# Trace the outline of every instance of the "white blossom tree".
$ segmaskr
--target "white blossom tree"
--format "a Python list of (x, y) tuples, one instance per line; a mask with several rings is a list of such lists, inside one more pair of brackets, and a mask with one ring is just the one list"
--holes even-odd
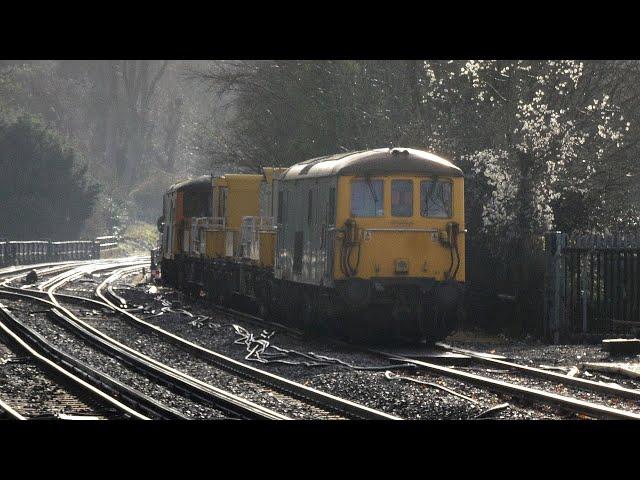
[[(631, 125), (608, 95), (602, 92), (593, 97), (586, 96), (581, 84), (584, 79), (584, 66), (582, 62), (568, 60), (532, 61), (499, 61), (450, 62), (447, 70), (438, 65), (425, 63), (425, 78), (429, 79), (425, 102), (451, 102), (451, 97), (460, 99), (454, 109), (467, 132), (456, 136), (462, 140), (457, 146), (463, 157), (471, 166), (473, 172), (487, 187), (481, 200), (483, 229), (510, 238), (542, 232), (555, 227), (554, 205), (571, 195), (586, 196), (616, 164), (625, 146), (625, 136)], [(450, 132), (450, 124), (444, 127)]]

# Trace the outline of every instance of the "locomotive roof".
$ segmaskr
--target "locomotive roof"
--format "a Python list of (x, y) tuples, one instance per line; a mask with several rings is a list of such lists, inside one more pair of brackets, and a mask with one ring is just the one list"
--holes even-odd
[(463, 176), (463, 171), (449, 161), (428, 152), (407, 148), (383, 148), (379, 149), (343, 153), (316, 158), (293, 165), (283, 174), (282, 180), (289, 180), (344, 175), (375, 175), (399, 173), (407, 173), (459, 177)]
[(171, 192), (179, 190), (181, 191), (190, 190), (205, 190), (212, 187), (212, 175), (204, 175), (191, 179), (185, 180), (172, 185), (168, 190), (168, 192)]

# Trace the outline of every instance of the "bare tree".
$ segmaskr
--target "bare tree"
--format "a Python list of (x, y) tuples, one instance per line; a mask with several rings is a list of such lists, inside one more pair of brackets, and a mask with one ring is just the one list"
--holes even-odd
[(127, 135), (123, 153), (119, 163), (120, 178), (134, 185), (140, 173), (139, 168), (143, 161), (145, 153), (145, 147), (148, 143), (151, 127), (149, 120), (149, 114), (151, 110), (151, 104), (159, 81), (164, 74), (169, 62), (165, 60), (154, 73), (152, 69), (152, 62), (147, 60), (140, 60), (134, 61), (127, 60), (120, 62), (127, 109)]

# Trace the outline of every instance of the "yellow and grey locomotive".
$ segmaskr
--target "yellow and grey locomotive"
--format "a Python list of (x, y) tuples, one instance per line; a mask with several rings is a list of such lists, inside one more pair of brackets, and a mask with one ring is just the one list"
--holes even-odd
[(217, 302), (228, 303), (240, 300), (256, 304), (263, 315), (271, 315), (312, 328), (330, 328), (334, 330), (391, 332), (417, 339), (437, 340), (447, 335), (454, 328), (465, 276), (464, 181), (462, 171), (447, 160), (421, 150), (393, 148), (344, 153), (308, 160), (286, 169), (264, 168), (261, 175), (227, 175), (219, 177), (204, 177), (175, 185), (165, 194), (162, 222), (161, 265), (164, 282), (205, 295)]

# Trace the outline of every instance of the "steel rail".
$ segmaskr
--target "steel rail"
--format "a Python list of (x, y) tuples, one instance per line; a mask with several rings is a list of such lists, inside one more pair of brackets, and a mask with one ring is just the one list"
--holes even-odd
[(88, 393), (94, 397), (112, 406), (117, 410), (122, 412), (134, 418), (145, 420), (149, 418), (80, 378), (58, 364), (52, 359), (45, 356), (48, 352), (50, 355), (52, 349), (47, 347), (44, 342), (37, 343), (32, 337), (26, 340), (14, 331), (15, 327), (21, 324), (7, 309), (4, 305), (0, 304), (0, 317), (5, 320), (0, 319), (0, 332), (5, 336), (21, 350), (25, 352), (31, 357), (40, 365), (55, 376), (62, 379), (66, 382)]
[(106, 286), (138, 267), (131, 267), (117, 270), (96, 288), (96, 295), (103, 300), (106, 305), (126, 318), (135, 326), (156, 333), (176, 345), (205, 360), (210, 361), (222, 368), (270, 386), (294, 396), (335, 411), (354, 417), (362, 419), (391, 420), (400, 418), (396, 416), (320, 391), (266, 371), (251, 366), (194, 343), (139, 318), (114, 304), (102, 292)]
[[(438, 341), (436, 346), (446, 351), (463, 354), (486, 363), (516, 369), (538, 377), (577, 387), (589, 391), (596, 391), (611, 395), (615, 395), (640, 401), (640, 390), (627, 388), (619, 385), (606, 383), (563, 375), (558, 373), (494, 358), (484, 355), (480, 352), (450, 346)], [(248, 313), (217, 305), (212, 305), (216, 310), (229, 315), (239, 315), (255, 324), (273, 326), (298, 335), (303, 335), (304, 331), (275, 322), (269, 321)], [(397, 357), (399, 355), (386, 352), (372, 352), (370, 348), (328, 337), (328, 340), (338, 345), (358, 348), (372, 353), (389, 355)]]
[(9, 419), (16, 420), (27, 420), (27, 417), (25, 417), (20, 414), (5, 402), (0, 399), (0, 411), (4, 413), (5, 416), (9, 417)]
[[(270, 419), (285, 420), (290, 418), (286, 416), (227, 391), (209, 384), (156, 360), (114, 339), (80, 319), (72, 312), (59, 303), (55, 291), (72, 279), (85, 274), (86, 270), (80, 267), (80, 272), (69, 271), (66, 278), (61, 278), (58, 282), (51, 285), (46, 292), (50, 299), (49, 303), (53, 304), (59, 310), (58, 317), (74, 331), (83, 336), (86, 340), (107, 350), (109, 354), (119, 356), (124, 361), (133, 362), (136, 368), (144, 369), (148, 374), (157, 376), (167, 382), (182, 389), (186, 392), (212, 403), (218, 408), (230, 414), (251, 419)], [(104, 270), (114, 269), (107, 266), (101, 266), (97, 269)], [(107, 308), (112, 309), (107, 305), (103, 305)]]
[(49, 266), (69, 264), (80, 263), (83, 261), (74, 260), (76, 261), (52, 262), (48, 262), (39, 264), (23, 265), (16, 265), (5, 267), (0, 269), (0, 276), (3, 276), (18, 272), (41, 268)]
[[(341, 346), (348, 346), (393, 360), (409, 363), (428, 370), (433, 366), (435, 373), (452, 376), (461, 375), (462, 380), (477, 381), (479, 385), (499, 390), (507, 393), (520, 395), (547, 403), (559, 404), (574, 411), (591, 413), (607, 418), (640, 419), (640, 415), (632, 412), (609, 407), (542, 391), (468, 373), (391, 353), (377, 350), (328, 337), (325, 339)], [(230, 308), (217, 305), (212, 305), (216, 310), (229, 316), (237, 315), (257, 324), (276, 327), (298, 335), (305, 334), (301, 330), (264, 319), (255, 315)], [(637, 391), (619, 386), (611, 386), (598, 382), (576, 379), (581, 381), (575, 382), (571, 379), (566, 383), (592, 390), (594, 384), (598, 385), (594, 388), (605, 393), (631, 398), (637, 398)], [(501, 363), (505, 366), (517, 365), (529, 371), (533, 367), (528, 367), (484, 356), (476, 352), (476, 356), (471, 355), (472, 351), (466, 351), (462, 349), (455, 349), (462, 353), (483, 361)], [(565, 380), (575, 378), (535, 368), (545, 374), (554, 373), (546, 378), (556, 380)]]
[(87, 342), (95, 348), (118, 359), (135, 370), (145, 372), (146, 376), (150, 376), (171, 387), (176, 388), (190, 397), (211, 404), (230, 415), (243, 418), (278, 419), (288, 419), (290, 418), (238, 397), (232, 394), (182, 373), (125, 346), (105, 335), (78, 319), (73, 314), (67, 315), (68, 310), (46, 299), (24, 293), (4, 290), (0, 290), (0, 296), (9, 296), (23, 298), (42, 303), (51, 308), (55, 319), (59, 322), (61, 326)]
[(43, 353), (56, 360), (60, 366), (67, 369), (94, 386), (101, 390), (106, 390), (108, 394), (131, 407), (142, 412), (150, 418), (167, 419), (188, 419), (184, 415), (172, 408), (166, 406), (137, 390), (97, 370), (85, 363), (63, 352), (55, 347), (40, 335), (14, 318), (11, 325), (16, 330), (33, 345), (38, 346)]
[[(93, 272), (113, 269), (113, 264), (124, 266), (135, 264), (143, 265), (149, 262), (151, 257), (125, 257), (120, 259), (116, 259), (112, 262), (104, 259), (91, 262), (83, 262), (74, 269), (76, 278)], [(71, 270), (69, 269), (41, 284), (38, 289), (44, 291), (55, 285), (56, 283), (66, 279), (70, 275)]]
[[(55, 321), (65, 329), (72, 330), (76, 335), (85, 340), (102, 352), (119, 360), (130, 367), (139, 372), (146, 372), (147, 376), (154, 378), (167, 385), (178, 388), (181, 392), (186, 393), (189, 398), (194, 399), (208, 403), (212, 403), (209, 395), (203, 393), (189, 385), (186, 386), (178, 380), (173, 379), (166, 375), (158, 374), (157, 371), (141, 362), (132, 361), (127, 354), (112, 348), (100, 339), (93, 337), (90, 332), (86, 332), (80, 325), (75, 324), (72, 320), (55, 308), (51, 310), (54, 321)], [(186, 416), (173, 408), (167, 406), (147, 395), (140, 393), (141, 400), (138, 401), (149, 407), (155, 414), (160, 413), (160, 417), (166, 419), (190, 419)], [(237, 416), (237, 410), (223, 407), (220, 409), (231, 415)], [(113, 380), (127, 389), (133, 390), (132, 388), (116, 380)], [(216, 398), (213, 403), (219, 408), (219, 403)]]
[(640, 420), (640, 414), (578, 399), (515, 384), (458, 370), (454, 368), (442, 366), (406, 357), (375, 350), (371, 350), (391, 359), (414, 364), (424, 370), (471, 383), (496, 391), (525, 398), (552, 404), (570, 410), (594, 415), (601, 418), (633, 420)]
[[(59, 270), (68, 269), (78, 265), (83, 262), (77, 261), (68, 261), (70, 262), (47, 263), (34, 265), (20, 266), (16, 266), (0, 269), (0, 279), (18, 273), (21, 275), (16, 275), (3, 280), (0, 285), (5, 285), (12, 281), (22, 277), (24, 273), (33, 270), (39, 271), (46, 274), (55, 272)], [(51, 271), (43, 270), (50, 267)]]
[(558, 382), (588, 390), (595, 391), (611, 395), (617, 395), (622, 397), (640, 400), (640, 390), (636, 389), (631, 389), (615, 384), (611, 384), (575, 377), (568, 376), (563, 374), (499, 359), (483, 356), (481, 352), (477, 352), (470, 350), (457, 348), (439, 342), (435, 345), (445, 350), (463, 354), (488, 364), (505, 367), (522, 371), (529, 375)]
[[(548, 394), (561, 398), (547, 397), (544, 391), (522, 387), (530, 391), (531, 396), (546, 403), (555, 403), (559, 402), (564, 406), (582, 413), (581, 405), (585, 405), (589, 412), (609, 418), (632, 419), (640, 419), (640, 415), (627, 411), (604, 406), (600, 409), (600, 405), (554, 394)], [(389, 359), (412, 364), (428, 370), (431, 365), (438, 368), (447, 368), (395, 354), (376, 350), (359, 345), (327, 337), (327, 340), (341, 346), (347, 346), (377, 355), (381, 355)], [(215, 305), (216, 310), (229, 315), (238, 315), (255, 323), (278, 327), (299, 335), (305, 333), (300, 330), (265, 320), (260, 317), (230, 308)], [(606, 393), (624, 396), (628, 398), (636, 398), (637, 391), (618, 386), (618, 387), (611, 386), (611, 391), (607, 392), (607, 385), (602, 383), (589, 381), (590, 384), (579, 382), (581, 387), (591, 390), (591, 383), (598, 384), (597, 388)], [(512, 394), (517, 393), (524, 396), (529, 396), (527, 390), (519, 390), (519, 385), (497, 381), (504, 385), (492, 384), (493, 379), (486, 377), (479, 377), (487, 380), (487, 383), (481, 383), (481, 386), (490, 387), (500, 387), (501, 391)], [(500, 362), (504, 361), (478, 355), (478, 359), (482, 360)], [(577, 404), (565, 403), (563, 399), (576, 400)], [(454, 373), (465, 373), (458, 370), (450, 369)], [(444, 369), (434, 373), (446, 374)], [(573, 377), (566, 377), (560, 374), (555, 374), (564, 379)], [(514, 387), (513, 391), (509, 390), (510, 385)], [(465, 350), (458, 353), (468, 354)], [(571, 384), (578, 386), (578, 382)], [(594, 406), (593, 410), (588, 406)], [(472, 379), (468, 376), (467, 380)]]

